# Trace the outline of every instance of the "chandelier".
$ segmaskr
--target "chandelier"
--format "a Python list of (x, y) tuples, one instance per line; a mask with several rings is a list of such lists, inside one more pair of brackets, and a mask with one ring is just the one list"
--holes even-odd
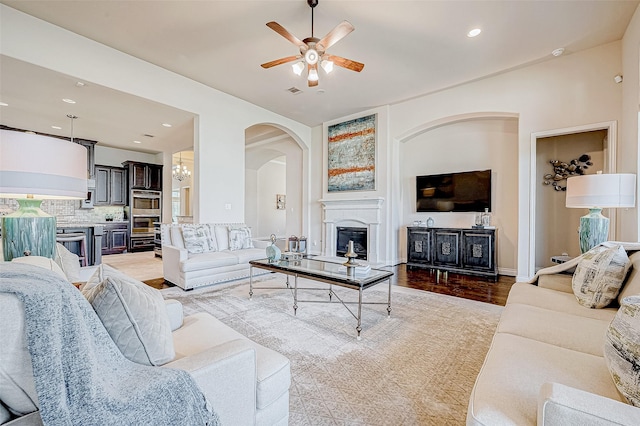
[(182, 164), (181, 156), (181, 152), (180, 154), (179, 161), (179, 165), (174, 165), (173, 168), (172, 175), (173, 173), (173, 178), (181, 182), (191, 177), (191, 171), (188, 170), (186, 166)]

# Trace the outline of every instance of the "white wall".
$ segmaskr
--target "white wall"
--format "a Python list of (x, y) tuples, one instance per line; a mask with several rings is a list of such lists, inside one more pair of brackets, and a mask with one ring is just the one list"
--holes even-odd
[[(416, 176), (421, 175), (492, 169), (492, 225), (496, 226), (497, 231), (498, 263), (501, 274), (515, 275), (516, 270), (517, 228), (518, 215), (517, 206), (513, 201), (517, 199), (518, 122), (514, 119), (478, 119), (448, 124), (418, 135), (400, 145), (400, 156), (402, 187), (402, 224), (409, 225), (415, 220), (426, 221), (429, 216), (434, 219), (436, 227), (455, 227), (470, 228), (475, 222), (475, 213), (457, 212), (416, 212)], [(401, 258), (406, 261), (406, 229), (401, 227), (398, 235)]]
[(259, 211), (257, 228), (254, 235), (260, 237), (267, 237), (272, 234), (276, 234), (279, 237), (286, 237), (287, 215), (289, 207), (289, 196), (286, 200), (286, 205), (287, 209), (283, 210), (276, 209), (276, 194), (287, 194), (287, 163), (285, 157), (281, 157), (277, 159), (268, 162), (257, 171), (257, 208)]
[[(388, 227), (386, 242), (390, 251), (390, 263), (398, 263), (402, 258), (404, 247), (400, 238), (412, 215), (405, 211), (410, 201), (406, 201), (403, 187), (404, 163), (401, 159), (402, 144), (425, 132), (455, 121), (464, 121), (479, 117), (505, 117), (517, 118), (517, 148), (509, 184), (517, 184), (517, 198), (511, 198), (505, 211), (517, 212), (517, 230), (500, 235), (498, 267), (504, 269), (516, 268), (518, 279), (525, 279), (533, 275), (535, 266), (530, 253), (530, 224), (536, 218), (530, 213), (531, 185), (531, 140), (532, 133), (612, 121), (620, 122), (622, 114), (622, 88), (613, 81), (613, 76), (619, 73), (622, 59), (622, 42), (615, 42), (585, 51), (558, 57), (550, 57), (547, 61), (389, 106), (386, 121), (378, 120), (389, 127), (379, 134), (378, 142), (385, 157), (378, 160), (378, 182), (383, 182), (384, 190), (374, 193), (385, 198)], [(637, 117), (638, 97), (637, 92), (634, 97), (632, 124), (635, 128), (636, 139), (622, 136), (618, 142), (618, 170), (637, 173), (638, 165)], [(317, 187), (317, 178), (325, 181), (326, 166), (313, 162), (310, 192), (321, 197), (328, 195)], [(314, 225), (311, 236), (312, 240), (321, 238), (321, 227), (314, 223), (322, 220), (321, 208), (312, 194), (310, 216)], [(637, 218), (619, 222), (619, 238), (636, 239)], [(326, 135), (314, 128), (311, 155), (326, 155), (324, 151)], [(460, 157), (457, 161), (462, 164), (473, 160), (466, 154), (474, 149), (474, 142), (470, 140), (467, 145), (451, 152)], [(636, 69), (639, 37), (634, 29)], [(323, 128), (330, 124), (355, 117), (349, 116), (324, 124)], [(621, 164), (626, 152), (630, 152), (632, 158)], [(503, 258), (506, 250), (510, 259)], [(626, 123), (624, 129), (631, 127)]]
[(258, 174), (257, 170), (246, 168), (245, 171), (245, 222), (252, 230), (252, 236), (255, 237), (259, 236), (258, 231), (258, 218), (259, 214), (258, 205)]
[[(622, 92), (622, 120), (619, 128), (620, 144), (623, 149), (618, 150), (618, 173), (634, 173), (639, 174), (640, 162), (639, 110), (640, 102), (640, 7), (638, 7), (625, 33), (622, 43), (622, 63), (616, 74), (623, 74), (623, 81), (620, 85)], [(618, 234), (624, 236), (626, 241), (640, 241), (640, 207), (640, 184), (637, 184), (636, 207), (632, 209), (616, 209)]]
[[(272, 124), (288, 129), (302, 145), (309, 146), (311, 131), (309, 127), (214, 89), (30, 16), (0, 4), (0, 53), (27, 62), (110, 88), (182, 109), (196, 114), (194, 137), (194, 147), (196, 162), (194, 166), (194, 220), (202, 222), (242, 222), (244, 218), (244, 130), (252, 125), (261, 123)], [(170, 213), (170, 206), (165, 203), (163, 212)], [(165, 180), (171, 171), (165, 168)], [(225, 204), (230, 204), (233, 208), (226, 210)], [(52, 52), (51, 46), (61, 47)]]
[(318, 200), (323, 198), (323, 177), (326, 172), (325, 165), (319, 159), (323, 158), (324, 149), (323, 140), (323, 126), (318, 126), (312, 129), (312, 135), (313, 143), (309, 151), (309, 156), (315, 160), (310, 162), (309, 175), (309, 223), (311, 224), (308, 236), (308, 251), (312, 254), (321, 254), (324, 245), (322, 224), (323, 216), (321, 204)]
[[(547, 61), (492, 77), (391, 106), (391, 133), (396, 140), (402, 140), (426, 125), (460, 115), (498, 111), (513, 113), (518, 116), (518, 157), (513, 169), (517, 171), (513, 178), (518, 180), (518, 200), (511, 200), (518, 213), (517, 247), (516, 252), (518, 278), (523, 279), (534, 274), (534, 265), (530, 258), (529, 224), (532, 219), (530, 208), (530, 192), (531, 134), (539, 131), (572, 127), (586, 124), (620, 120), (622, 95), (620, 86), (614, 83), (613, 76), (619, 72), (621, 61), (621, 42), (616, 42), (581, 52), (552, 58)], [(401, 218), (394, 226), (398, 229), (406, 225)], [(624, 152), (629, 140), (617, 149)], [(396, 167), (400, 169), (404, 166), (398, 162)], [(398, 196), (398, 200), (391, 203), (403, 203)]]

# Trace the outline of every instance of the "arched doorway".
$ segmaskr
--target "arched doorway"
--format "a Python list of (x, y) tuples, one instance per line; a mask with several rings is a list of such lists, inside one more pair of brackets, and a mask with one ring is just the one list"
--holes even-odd
[(273, 233), (281, 239), (291, 235), (301, 235), (303, 228), (303, 182), (302, 169), (303, 153), (299, 144), (285, 131), (272, 125), (260, 124), (245, 129), (245, 221), (252, 229), (253, 237), (266, 238)]

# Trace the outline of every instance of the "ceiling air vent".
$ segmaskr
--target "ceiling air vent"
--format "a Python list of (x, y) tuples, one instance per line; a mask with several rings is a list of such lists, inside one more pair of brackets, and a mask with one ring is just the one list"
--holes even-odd
[(155, 137), (153, 136), (155, 135), (148, 134), (143, 134), (143, 136), (151, 138)]
[(286, 90), (295, 95), (296, 94), (302, 93), (303, 92), (299, 89), (295, 87), (290, 87), (290, 88)]

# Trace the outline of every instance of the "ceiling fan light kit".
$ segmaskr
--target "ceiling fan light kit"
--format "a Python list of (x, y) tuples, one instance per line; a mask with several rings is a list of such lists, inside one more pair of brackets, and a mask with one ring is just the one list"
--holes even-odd
[(307, 64), (312, 65), (316, 64), (318, 61), (318, 53), (315, 49), (311, 48), (306, 51), (304, 57)]
[(299, 76), (303, 74), (302, 73), (305, 67), (305, 63), (302, 61), (298, 61), (300, 62), (297, 62), (292, 65), (293, 71), (295, 74)]
[(311, 27), (311, 37), (300, 40), (289, 32), (279, 24), (273, 21), (265, 24), (270, 28), (294, 44), (299, 48), (300, 54), (279, 59), (262, 64), (261, 66), (266, 69), (289, 62), (295, 62), (292, 66), (293, 72), (297, 75), (301, 75), (305, 67), (307, 68), (307, 78), (309, 87), (317, 86), (318, 82), (318, 76), (317, 67), (318, 61), (326, 73), (330, 73), (335, 65), (354, 71), (359, 72), (364, 68), (364, 64), (348, 59), (332, 55), (326, 53), (327, 49), (350, 33), (355, 29), (349, 22), (344, 21), (339, 24), (333, 29), (321, 40), (313, 36), (314, 23), (313, 10), (318, 4), (318, 0), (307, 0), (307, 4), (311, 7), (312, 12)]

